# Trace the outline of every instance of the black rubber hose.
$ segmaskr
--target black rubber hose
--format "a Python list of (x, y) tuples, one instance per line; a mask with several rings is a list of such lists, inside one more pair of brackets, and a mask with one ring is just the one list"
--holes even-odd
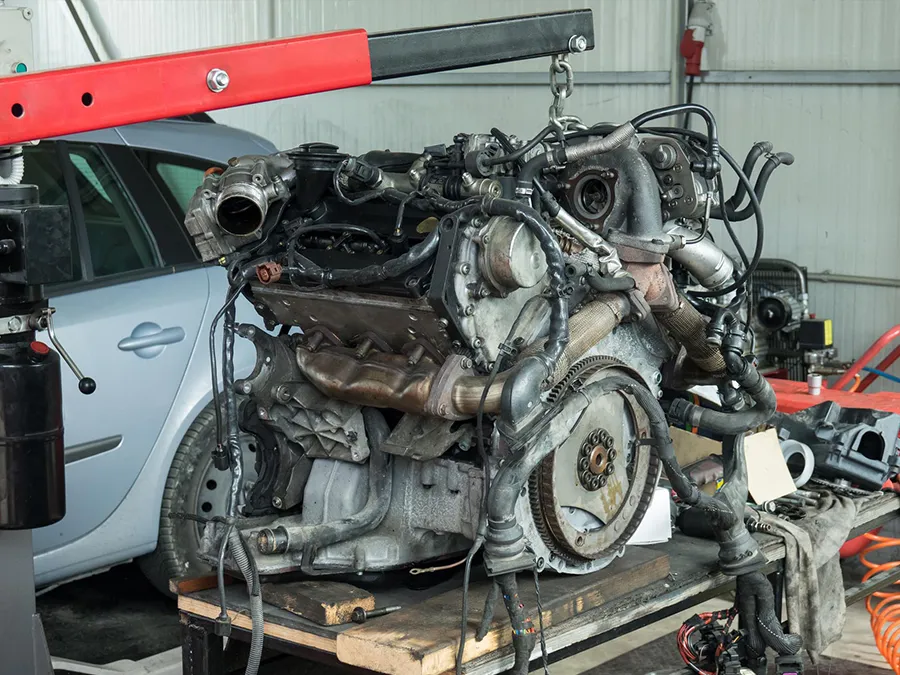
[[(794, 158), (791, 153), (779, 152), (770, 156), (761, 169), (753, 188), (755, 194), (758, 201), (762, 201), (768, 181), (775, 169), (782, 165), (788, 166), (794, 163)], [(736, 211), (726, 203), (725, 211), (732, 222), (739, 222), (748, 219), (755, 214), (752, 204)], [(711, 210), (711, 217), (722, 219), (723, 215), (722, 209), (715, 208)], [(744, 185), (740, 181), (738, 185)]]
[(695, 405), (682, 399), (674, 399), (669, 407), (668, 416), (674, 426), (690, 424), (712, 432), (729, 435), (740, 434), (767, 422), (776, 410), (776, 398), (774, 392), (766, 379), (737, 350), (723, 349), (723, 357), (729, 378), (735, 381), (756, 402), (749, 409), (733, 412), (723, 412)]
[[(553, 127), (548, 125), (533, 138), (517, 150), (507, 150), (508, 154), (488, 159), (486, 163), (489, 166), (512, 162), (516, 162), (542, 142), (547, 136), (553, 132)], [(496, 128), (492, 128), (491, 132), (503, 145), (504, 141), (509, 144), (508, 138)]]
[[(289, 526), (279, 526), (271, 530), (262, 530), (258, 542), (287, 542), (287, 550), (305, 550), (311, 546), (319, 548), (357, 537), (376, 528), (383, 520), (390, 505), (392, 494), (392, 469), (391, 456), (379, 449), (390, 431), (382, 413), (374, 408), (363, 408), (363, 415), (370, 448), (369, 465), (369, 489), (366, 503), (360, 511), (351, 516), (337, 520), (311, 525)], [(263, 553), (284, 552), (267, 549)]]
[(538, 241), (546, 260), (551, 296), (548, 300), (550, 308), (550, 322), (547, 340), (539, 356), (547, 367), (548, 374), (553, 371), (569, 340), (568, 319), (568, 304), (566, 297), (565, 261), (557, 239), (549, 226), (535, 209), (520, 202), (500, 198), (484, 197), (480, 208), (485, 214), (510, 217), (524, 224)]
[[(767, 141), (758, 141), (752, 146), (745, 159), (742, 169), (745, 175), (751, 176), (757, 162), (763, 154), (772, 152), (773, 146), (771, 142)], [(747, 193), (744, 185), (739, 182), (733, 194), (725, 203), (725, 205), (737, 210)]]
[(630, 276), (614, 277), (602, 277), (595, 274), (591, 274), (586, 277), (588, 285), (596, 291), (605, 293), (610, 292), (618, 292), (632, 290), (635, 286), (635, 282), (634, 278)]

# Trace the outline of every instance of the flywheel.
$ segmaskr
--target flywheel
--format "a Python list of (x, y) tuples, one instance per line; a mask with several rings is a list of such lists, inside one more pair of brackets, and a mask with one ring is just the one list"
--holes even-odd
[[(568, 573), (590, 572), (603, 567), (620, 554), (646, 512), (659, 476), (659, 462), (651, 447), (639, 442), (650, 432), (647, 417), (634, 398), (620, 391), (593, 396), (568, 438), (546, 457), (530, 477), (528, 495), (531, 516), (541, 543), (534, 547), (546, 550), (545, 566)], [(608, 363), (584, 377), (576, 389), (582, 389), (612, 373), (634, 377), (634, 373), (622, 365)], [(571, 389), (561, 393), (560, 398), (579, 394)]]

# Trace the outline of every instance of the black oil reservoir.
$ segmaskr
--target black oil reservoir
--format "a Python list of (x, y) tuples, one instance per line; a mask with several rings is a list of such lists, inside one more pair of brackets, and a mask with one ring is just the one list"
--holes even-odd
[(27, 332), (5, 337), (19, 340), (0, 342), (0, 529), (27, 529), (45, 526), (59, 521), (65, 514), (64, 453), (60, 361), (58, 354), (43, 343), (32, 339), (33, 333)]

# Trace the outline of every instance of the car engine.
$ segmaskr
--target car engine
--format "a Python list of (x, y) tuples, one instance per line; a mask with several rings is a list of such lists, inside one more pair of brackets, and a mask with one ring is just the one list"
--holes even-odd
[[(760, 198), (771, 170), (753, 187), (748, 180), (759, 152), (740, 167), (718, 144), (715, 119), (703, 106), (684, 104), (645, 113), (624, 124), (586, 126), (578, 118), (551, 116), (551, 124), (527, 142), (493, 129), (459, 135), (416, 152), (372, 151), (353, 157), (326, 143), (309, 143), (274, 155), (234, 158), (223, 172), (209, 172), (190, 205), (185, 223), (204, 259), (226, 265), (233, 290), (219, 315), (224, 317), (223, 402), (216, 464), (235, 473), (226, 528), (205, 528), (203, 550), (209, 561), (225, 560), (226, 538), (231, 541), (232, 569), (251, 561), (260, 574), (328, 575), (396, 570), (431, 571), (470, 562), (478, 548), (505, 601), (515, 597), (515, 572), (528, 568), (584, 575), (620, 556), (646, 511), (662, 469), (681, 500), (705, 510), (717, 528), (722, 570), (737, 575), (756, 569), (761, 556), (742, 521), (746, 482), (741, 450), (726, 459), (735, 488), (709, 498), (688, 481), (675, 459), (667, 424), (696, 426), (733, 440), (770, 417), (775, 397), (748, 355), (747, 280), (762, 253)], [(709, 235), (709, 220), (735, 221), (756, 216), (757, 242), (753, 258), (732, 259)], [(258, 359), (252, 374), (236, 382), (229, 362), (235, 336), (254, 342)], [(243, 483), (238, 433), (255, 435), (257, 481)], [(704, 118), (707, 133), (672, 127), (647, 127), (650, 121), (684, 111)], [(243, 293), (264, 319), (267, 331), (234, 323), (234, 300)], [(717, 384), (722, 406), (707, 407), (688, 400), (687, 389), (696, 384)], [(740, 178), (736, 193), (725, 199), (719, 163), (724, 156)]]

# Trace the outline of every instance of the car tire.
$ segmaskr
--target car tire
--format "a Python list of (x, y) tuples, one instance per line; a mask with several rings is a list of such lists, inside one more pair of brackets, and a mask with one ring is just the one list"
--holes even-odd
[[(212, 569), (198, 556), (198, 548), (204, 525), (193, 520), (169, 516), (177, 513), (194, 514), (205, 518), (224, 514), (231, 471), (219, 471), (212, 465), (212, 452), (216, 444), (216, 418), (212, 402), (201, 412), (188, 429), (175, 454), (166, 481), (160, 511), (160, 523), (157, 547), (153, 552), (138, 559), (139, 567), (151, 583), (160, 591), (170, 595), (169, 580), (176, 577), (209, 573)], [(242, 438), (246, 479), (255, 480), (256, 476), (253, 465), (253, 454), (256, 450), (253, 437), (248, 435)]]

